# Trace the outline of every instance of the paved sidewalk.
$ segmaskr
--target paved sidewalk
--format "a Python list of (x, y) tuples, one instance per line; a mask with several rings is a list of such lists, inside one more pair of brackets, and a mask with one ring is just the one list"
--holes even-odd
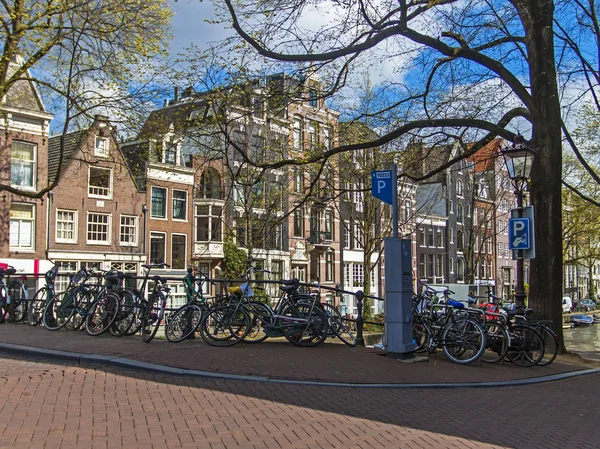
[(179, 368), (248, 376), (258, 376), (273, 379), (282, 379), (369, 384), (400, 383), (404, 384), (428, 383), (487, 382), (507, 381), (545, 376), (590, 368), (586, 366), (555, 362), (547, 367), (521, 368), (508, 363), (503, 365), (476, 364), (464, 366), (448, 362), (441, 352), (433, 355), (427, 363), (408, 364), (382, 356), (378, 350), (363, 348), (351, 348), (341, 344), (327, 343), (314, 348), (299, 348), (288, 343), (267, 341), (257, 345), (240, 344), (230, 348), (217, 348), (207, 345), (200, 339), (173, 344), (161, 339), (155, 339), (149, 344), (143, 343), (138, 336), (117, 338), (108, 334), (93, 338), (80, 331), (63, 330), (51, 332), (39, 327), (4, 324), (0, 327), (0, 342), (71, 352), (124, 358)]
[(389, 390), (336, 388), (183, 378), (179, 376), (160, 376), (130, 371), (63, 366), (55, 364), (6, 359), (0, 359), (0, 448), (23, 449), (123, 448), (148, 449), (194, 448), (201, 449), (397, 449), (459, 448), (574, 449), (597, 448), (600, 440), (600, 427), (594, 424), (599, 420), (600, 374), (565, 381), (514, 388), (431, 390)]

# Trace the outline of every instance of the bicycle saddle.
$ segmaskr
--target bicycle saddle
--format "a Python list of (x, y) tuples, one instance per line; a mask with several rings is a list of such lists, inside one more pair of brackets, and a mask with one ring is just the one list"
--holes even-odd
[(159, 276), (160, 275), (156, 275), (152, 277), (152, 280), (156, 283), (161, 283), (163, 284), (167, 282), (167, 280), (166, 279)]
[(464, 309), (465, 307), (465, 305), (461, 302), (450, 299), (449, 299), (447, 303), (454, 308), (459, 309)]
[(297, 289), (300, 285), (300, 281), (297, 279), (293, 279), (289, 280), (283, 280), (281, 281), (283, 285), (279, 286), (280, 290), (287, 292), (293, 291)]
[(242, 295), (242, 291), (240, 286), (234, 286), (232, 287), (227, 287), (227, 292), (231, 294)]
[(6, 269), (0, 268), (0, 275), (5, 276), (3, 275), (11, 276), (9, 275), (13, 275), (16, 273), (16, 269), (14, 268), (8, 268)]

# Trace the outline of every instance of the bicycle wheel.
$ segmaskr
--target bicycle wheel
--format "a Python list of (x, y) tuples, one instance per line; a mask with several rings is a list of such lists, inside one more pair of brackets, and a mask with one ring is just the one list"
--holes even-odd
[(131, 292), (124, 290), (116, 292), (119, 297), (119, 312), (115, 320), (109, 329), (111, 335), (119, 337), (124, 335), (132, 326), (135, 318), (134, 309), (135, 300)]
[(89, 312), (86, 317), (85, 324), (86, 333), (91, 336), (96, 336), (100, 335), (108, 330), (114, 322), (119, 312), (119, 296), (114, 292), (108, 292), (94, 302)]
[(44, 309), (46, 305), (46, 301), (52, 296), (52, 291), (47, 287), (41, 287), (35, 294), (28, 308), (27, 320), (29, 325), (36, 326), (40, 324), (42, 320), (43, 314)]
[(298, 346), (307, 347), (314, 347), (321, 343), (327, 338), (328, 324), (328, 317), (318, 305), (313, 305), (305, 303), (300, 303), (296, 304), (288, 304), (281, 313), (285, 318), (280, 319), (280, 329), (284, 336), (289, 342)]
[(68, 323), (74, 314), (75, 310), (73, 299), (67, 292), (61, 292), (50, 300), (46, 306), (43, 313), (43, 323), (46, 329), (53, 331), (60, 329)]
[(469, 318), (461, 318), (450, 321), (443, 331), (442, 338), (443, 351), (447, 358), (458, 364), (469, 364), (481, 357), (486, 347), (486, 333), (482, 325), (478, 322)]
[(160, 293), (153, 293), (146, 305), (143, 316), (141, 325), (142, 341), (147, 343), (151, 342), (157, 333), (160, 326), (162, 317), (160, 316), (161, 312), (161, 305), (163, 302), (164, 294)]
[(200, 324), (203, 314), (202, 308), (196, 304), (186, 304), (177, 310), (173, 315), (166, 326), (165, 333), (166, 337), (169, 342), (176, 343), (180, 342), (187, 338), (194, 333)]
[(415, 315), (413, 325), (413, 342), (415, 345), (415, 353), (422, 353), (428, 350), (428, 346), (430, 338), (429, 333), (426, 327), (423, 323), (420, 317)]
[(542, 359), (538, 364), (540, 366), (546, 366), (552, 363), (555, 359), (558, 353), (558, 349), (559, 339), (558, 335), (549, 327), (545, 325), (541, 325), (538, 329), (540, 332), (543, 339), (544, 347), (544, 355)]
[(210, 345), (223, 347), (232, 346), (244, 339), (250, 330), (251, 326), (251, 320), (247, 311), (240, 306), (230, 305), (216, 308), (205, 314), (200, 326), (202, 339)]
[(328, 325), (329, 325), (327, 334), (327, 338), (335, 338), (337, 335), (336, 330), (338, 326), (341, 321), (341, 315), (335, 307), (330, 304), (326, 303), (322, 303), (321, 306), (328, 318)]
[(486, 331), (486, 346), (483, 354), (482, 355), (482, 361), (488, 363), (496, 363), (502, 360), (505, 356), (508, 350), (510, 343), (510, 336), (506, 327), (496, 322), (487, 322), (483, 324)]
[(252, 302), (248, 304), (248, 310), (251, 321), (251, 328), (246, 336), (245, 336), (243, 341), (246, 343), (254, 344), (262, 342), (268, 338), (268, 336), (265, 332), (263, 326), (265, 322), (269, 324), (272, 320), (273, 312), (271, 308), (264, 304), (256, 302)]
[(544, 355), (544, 342), (540, 333), (532, 327), (525, 325), (514, 325), (511, 330), (511, 337), (510, 346), (507, 353), (507, 358), (512, 362), (519, 366), (526, 367), (530, 367), (539, 363), (542, 359)]
[(133, 311), (134, 317), (132, 325), (128, 331), (123, 336), (131, 336), (136, 334), (140, 331), (142, 324), (142, 320), (145, 313), (147, 302), (146, 300), (139, 297), (140, 296), (134, 296), (134, 309)]
[(27, 292), (23, 284), (19, 281), (14, 280), (9, 282), (8, 289), (11, 301), (7, 308), (10, 319), (12, 323), (18, 323), (23, 321), (27, 315), (28, 303)]
[(85, 322), (88, 311), (90, 310), (93, 302), (92, 293), (84, 288), (76, 287), (73, 289), (69, 290), (69, 294), (73, 297), (75, 311), (72, 318), (68, 324), (67, 322), (66, 328), (79, 331)]

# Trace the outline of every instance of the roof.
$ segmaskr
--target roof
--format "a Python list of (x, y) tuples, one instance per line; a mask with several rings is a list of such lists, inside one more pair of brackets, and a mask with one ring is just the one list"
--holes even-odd
[[(29, 80), (17, 80), (9, 89), (4, 100), (3, 105), (16, 108), (24, 109), (37, 112), (46, 112), (43, 104), (33, 82)], [(13, 76), (20, 65), (12, 61), (8, 67), (7, 79)], [(25, 76), (30, 77), (29, 71), (27, 71)]]
[(475, 162), (475, 172), (495, 171), (495, 162), (501, 153), (502, 139), (497, 138), (492, 141), (483, 147), (468, 159), (469, 162)]
[[(61, 147), (61, 135), (49, 137), (48, 144), (48, 176), (49, 182), (53, 182), (56, 179), (58, 170)], [(72, 132), (64, 135), (64, 147), (62, 155), (63, 164), (62, 166), (63, 171), (73, 153), (78, 147), (83, 137), (87, 134), (87, 130)]]

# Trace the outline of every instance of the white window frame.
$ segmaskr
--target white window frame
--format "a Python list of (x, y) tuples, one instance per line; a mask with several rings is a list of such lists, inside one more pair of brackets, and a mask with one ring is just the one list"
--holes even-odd
[[(188, 220), (188, 193), (186, 190), (176, 189), (172, 189), (172, 196), (171, 200), (172, 208), (172, 216), (174, 221), (185, 222), (189, 221)], [(175, 210), (175, 192), (183, 192), (185, 195), (185, 206), (184, 210), (185, 214), (185, 218), (175, 218), (174, 212)]]
[[(168, 192), (168, 188), (159, 186), (152, 186), (150, 193), (151, 193), (150, 200), (150, 218), (157, 220), (168, 220), (168, 214), (169, 210), (168, 206), (169, 202)], [(160, 189), (165, 192), (164, 205), (164, 216), (159, 216), (153, 215), (153, 209), (152, 205), (153, 193), (154, 189)]]
[[(97, 212), (91, 211), (87, 213), (86, 230), (86, 240), (87, 244), (94, 245), (111, 245), (112, 225), (112, 214)], [(90, 216), (105, 216), (108, 218), (106, 223), (107, 227), (106, 233), (107, 237), (107, 240), (90, 240), (89, 236), (90, 230)]]
[(153, 233), (155, 235), (159, 234), (163, 236), (164, 238), (164, 242), (163, 261), (166, 262), (167, 260), (166, 256), (167, 254), (167, 233), (165, 232), (155, 231), (151, 231), (150, 234), (149, 239), (148, 256), (150, 259), (152, 264), (151, 256), (152, 248), (152, 237)]
[(346, 220), (345, 220), (343, 225), (344, 231), (343, 229), (344, 235), (343, 249), (348, 249), (349, 251), (352, 247), (352, 236), (350, 226), (350, 221)]
[[(109, 139), (105, 137), (100, 136), (96, 136), (95, 139), (94, 152), (94, 156), (106, 158), (108, 158), (109, 154)], [(103, 147), (102, 151), (99, 151), (98, 145), (98, 141), (103, 143)]]
[[(55, 242), (60, 243), (77, 243), (78, 235), (78, 210), (56, 209), (55, 218)], [(69, 213), (73, 214), (73, 222), (72, 220), (73, 228), (73, 239), (60, 238), (58, 234), (59, 233), (59, 213)], [(68, 221), (64, 220), (60, 220), (60, 222), (70, 223)]]
[[(26, 206), (31, 208), (32, 214), (32, 218), (15, 218), (9, 217), (9, 247), (11, 251), (35, 251), (36, 223), (36, 205), (32, 203), (13, 202), (11, 205), (17, 205)], [(21, 225), (23, 222), (27, 222), (31, 223), (30, 234), (30, 241), (31, 245), (26, 246), (21, 244)], [(18, 222), (19, 231), (18, 232), (18, 240), (19, 242), (17, 246), (10, 245), (10, 228), (12, 228), (14, 223)], [(9, 214), (10, 216), (10, 209)]]
[[(36, 190), (37, 186), (38, 149), (37, 144), (30, 142), (16, 140), (11, 143), (11, 186), (24, 190)], [(25, 185), (15, 184), (12, 183), (12, 166), (14, 158), (14, 154), (12, 148), (12, 144), (16, 143), (28, 145), (33, 146), (33, 159), (25, 162), (32, 164), (32, 186)], [(16, 159), (20, 161), (25, 161), (24, 159)]]
[[(88, 166), (88, 197), (91, 198), (108, 199), (112, 199), (113, 195), (113, 172), (112, 168)], [(90, 178), (92, 170), (104, 170), (110, 173), (109, 179), (108, 194), (106, 195), (101, 194), (97, 193), (91, 193), (91, 189), (94, 188), (99, 189), (103, 189), (103, 187), (94, 187), (90, 185)]]
[[(119, 238), (120, 246), (137, 246), (138, 242), (138, 217), (133, 215), (121, 214), (119, 222)], [(124, 234), (123, 231), (124, 227), (131, 228), (132, 226), (131, 224), (123, 224), (123, 218), (133, 219), (133, 238), (133, 242), (124, 242), (123, 239)]]
[[(194, 241), (203, 243), (212, 242), (219, 243), (223, 242), (224, 236), (224, 206), (220, 205), (204, 204), (196, 204), (194, 211), (194, 220), (195, 230)], [(208, 220), (208, 240), (198, 240), (198, 217), (206, 217)], [(218, 240), (214, 239), (213, 232), (213, 220), (219, 220), (220, 230), (220, 237)], [(199, 207), (208, 207), (208, 214), (206, 215), (197, 213)], [(214, 207), (217, 207), (221, 209), (220, 215), (215, 215), (213, 212)]]

